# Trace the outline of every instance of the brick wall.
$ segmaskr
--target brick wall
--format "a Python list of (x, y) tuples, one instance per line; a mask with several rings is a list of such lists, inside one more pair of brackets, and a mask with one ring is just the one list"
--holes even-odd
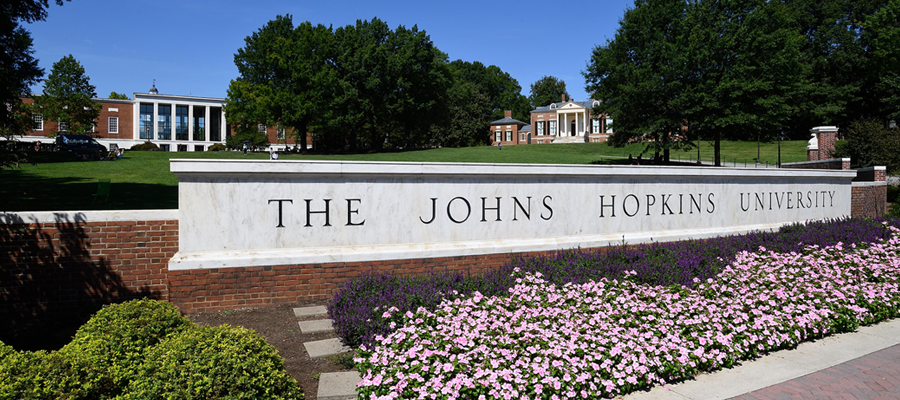
[(877, 182), (866, 182), (858, 183), (854, 182), (852, 189), (851, 216), (856, 217), (869, 217), (884, 216), (886, 212), (886, 203), (887, 187), (885, 183), (878, 184)]
[[(129, 212), (36, 213), (24, 214), (0, 214), (0, 300), (4, 306), (0, 310), (0, 319), (13, 328), (75, 309), (96, 308), (100, 305), (144, 297), (166, 300), (169, 294), (167, 273), (169, 259), (178, 251), (178, 231), (177, 210), (160, 213), (135, 211)], [(161, 215), (167, 219), (142, 219), (149, 214)]]

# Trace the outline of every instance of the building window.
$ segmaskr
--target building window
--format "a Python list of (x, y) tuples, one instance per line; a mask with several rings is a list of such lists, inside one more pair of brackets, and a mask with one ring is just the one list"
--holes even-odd
[(177, 147), (177, 151), (180, 152), (186, 152), (188, 147), (186, 144), (178, 144)]
[(600, 120), (596, 118), (595, 118), (593, 119), (592, 120), (592, 133), (599, 133), (600, 131)]
[(32, 118), (33, 120), (33, 130), (38, 131), (43, 131), (43, 119), (42, 114), (38, 113), (34, 113)]
[(276, 129), (276, 140), (285, 140), (285, 129), (283, 126), (279, 125)]
[(258, 127), (258, 133), (266, 134), (266, 125), (264, 124), (259, 124)]
[(158, 107), (158, 139), (163, 140), (171, 140), (171, 130), (172, 126), (171, 121), (171, 105), (167, 105), (159, 104)]
[(552, 120), (550, 121), (549, 122), (549, 135), (554, 136), (556, 136), (557, 133), (556, 128), (556, 122), (558, 121)]
[(160, 144), (159, 147), (161, 151), (165, 152), (169, 152), (170, 150), (170, 145), (168, 144)]
[(511, 142), (512, 140), (512, 132), (511, 130), (507, 130), (506, 133), (506, 140), (507, 142)]
[(108, 117), (108, 130), (110, 134), (118, 134), (118, 117)]
[(495, 134), (495, 142), (501, 142), (502, 140), (502, 131), (499, 129), (498, 129)]
[(205, 111), (204, 107), (194, 107), (194, 119), (193, 140), (197, 141), (201, 141), (205, 140)]
[(175, 130), (176, 140), (188, 140), (189, 120), (189, 113), (188, 106), (176, 106), (175, 126)]
[(58, 129), (60, 132), (64, 132), (68, 130), (68, 122), (66, 121), (59, 121), (58, 124)]
[(140, 103), (139, 138), (142, 139), (153, 139), (153, 106), (154, 105), (150, 104)]
[(204, 150), (204, 146), (202, 145), (195, 145), (194, 151), (197, 152), (203, 152)]
[(210, 108), (210, 141), (222, 141), (221, 126), (221, 108)]
[(537, 124), (537, 135), (539, 136), (543, 136), (544, 134), (544, 121), (538, 121)]
[(526, 142), (526, 134), (522, 133), (520, 135), (520, 140), (518, 140), (522, 143)]
[(606, 133), (610, 134), (613, 133), (611, 128), (610, 125), (612, 125), (613, 121), (612, 118), (606, 118)]

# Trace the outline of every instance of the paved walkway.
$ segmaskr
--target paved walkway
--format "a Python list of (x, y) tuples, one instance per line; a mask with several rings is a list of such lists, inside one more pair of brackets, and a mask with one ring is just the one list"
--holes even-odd
[(737, 367), (699, 376), (695, 379), (678, 384), (656, 387), (647, 392), (634, 393), (620, 398), (624, 400), (701, 400), (724, 399), (748, 400), (813, 399), (900, 399), (900, 318), (875, 325), (859, 328), (857, 332), (842, 334), (799, 345), (796, 349), (779, 351), (756, 360), (745, 362)]

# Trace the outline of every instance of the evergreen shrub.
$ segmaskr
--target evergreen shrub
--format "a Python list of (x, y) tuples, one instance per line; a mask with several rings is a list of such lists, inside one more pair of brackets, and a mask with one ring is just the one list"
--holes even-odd
[(146, 141), (146, 142), (132, 146), (130, 149), (132, 151), (158, 151), (159, 149), (158, 145), (155, 144), (149, 141)]
[(285, 372), (283, 360), (277, 353), (276, 349), (255, 332), (244, 328), (225, 325), (217, 327), (203, 326), (175, 334), (149, 350), (137, 378), (132, 381), (122, 398), (131, 400), (145, 399), (302, 399), (303, 395), (297, 383)]
[(62, 373), (56, 376), (49, 376), (47, 384), (57, 393), (70, 395), (74, 398), (114, 398), (133, 379), (144, 359), (147, 349), (157, 344), (170, 334), (190, 329), (196, 325), (181, 314), (176, 307), (166, 302), (144, 299), (105, 306), (77, 331), (75, 337), (52, 357), (48, 368)]

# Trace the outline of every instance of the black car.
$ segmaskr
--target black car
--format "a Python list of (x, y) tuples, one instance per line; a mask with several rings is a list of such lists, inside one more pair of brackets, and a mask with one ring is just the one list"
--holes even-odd
[(80, 155), (95, 157), (99, 158), (107, 153), (107, 148), (99, 143), (94, 138), (85, 135), (67, 134), (61, 134), (56, 136), (56, 147), (57, 151), (66, 151), (73, 152)]

